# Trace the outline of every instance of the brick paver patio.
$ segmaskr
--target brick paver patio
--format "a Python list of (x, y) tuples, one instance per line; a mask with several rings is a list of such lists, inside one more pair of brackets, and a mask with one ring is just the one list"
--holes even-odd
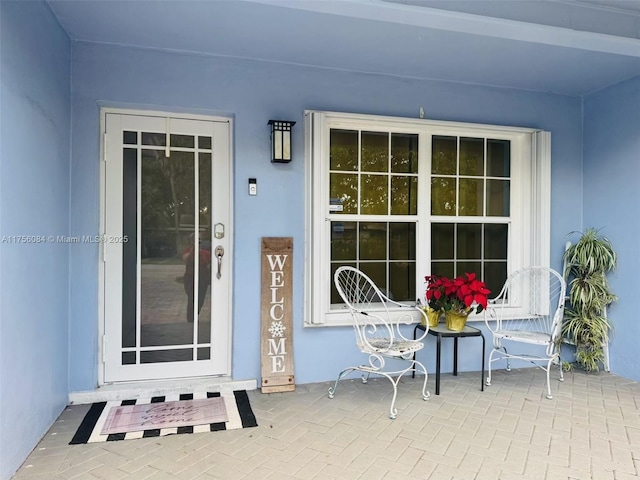
[(492, 384), (481, 393), (476, 372), (460, 374), (457, 378), (443, 373), (441, 396), (433, 395), (434, 377), (429, 377), (430, 400), (426, 402), (420, 398), (420, 379), (404, 379), (400, 384), (397, 405), (399, 412), (396, 421), (387, 418), (391, 389), (387, 380), (375, 379), (364, 385), (357, 379), (343, 381), (334, 399), (327, 398), (328, 383), (298, 385), (295, 392), (265, 395), (253, 390), (249, 396), (259, 424), (258, 428), (71, 446), (67, 445), (88, 407), (84, 405), (70, 406), (58, 419), (15, 476), (16, 480), (39, 479), (226, 479), (367, 479), (543, 480), (572, 479), (618, 480), (635, 479), (640, 475), (640, 384), (608, 373), (586, 374), (578, 371), (566, 373), (565, 382), (553, 382), (554, 399), (544, 398), (544, 373), (536, 369), (523, 369), (510, 372), (496, 371)]

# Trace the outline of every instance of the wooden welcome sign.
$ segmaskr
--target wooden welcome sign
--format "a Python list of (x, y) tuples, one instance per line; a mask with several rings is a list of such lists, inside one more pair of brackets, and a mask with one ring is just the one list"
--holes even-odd
[(289, 391), (295, 391), (293, 367), (292, 281), (293, 275), (293, 239), (289, 237), (262, 237), (261, 266), (261, 372), (262, 376), (261, 389), (262, 393), (269, 393)]

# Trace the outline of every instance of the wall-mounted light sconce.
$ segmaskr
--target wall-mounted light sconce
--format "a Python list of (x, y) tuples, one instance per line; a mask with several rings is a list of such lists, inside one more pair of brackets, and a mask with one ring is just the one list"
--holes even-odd
[(291, 161), (291, 131), (296, 122), (276, 120), (269, 120), (268, 123), (271, 127), (271, 163), (287, 163)]

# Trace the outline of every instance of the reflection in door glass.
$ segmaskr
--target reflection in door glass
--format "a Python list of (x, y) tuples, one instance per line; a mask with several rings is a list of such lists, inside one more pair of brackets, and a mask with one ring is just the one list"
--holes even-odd
[(159, 346), (192, 344), (194, 330), (187, 325), (187, 296), (185, 292), (185, 264), (182, 258), (193, 232), (194, 152), (172, 152), (169, 157), (165, 157), (165, 151), (144, 149), (142, 153), (141, 210), (142, 235), (140, 245), (141, 278), (140, 299), (141, 346)]
[[(199, 189), (198, 196), (199, 228), (200, 256), (199, 263), (200, 267), (199, 272), (200, 283), (199, 294), (201, 298), (201, 306), (198, 316), (198, 343), (208, 343), (210, 339), (211, 311), (211, 295), (209, 288), (211, 281), (212, 270), (216, 266), (217, 260), (213, 255), (212, 248), (211, 223), (211, 202), (212, 194), (211, 187), (212, 183), (211, 158), (211, 153), (203, 153), (199, 155), (198, 166), (198, 181)], [(209, 349), (198, 349), (198, 359), (209, 359)]]
[[(210, 216), (211, 202), (211, 153), (201, 153), (198, 160), (196, 151), (184, 151), (185, 146), (195, 146), (195, 138), (184, 135), (170, 137), (181, 146), (181, 151), (171, 150), (168, 157), (164, 148), (124, 148), (125, 166), (123, 204), (123, 230), (131, 241), (123, 244), (123, 323), (122, 328), (123, 364), (189, 361), (196, 359), (207, 361), (210, 357), (210, 339), (211, 307), (210, 303), (211, 259)], [(141, 138), (152, 144), (151, 139), (158, 141), (160, 136), (142, 133)], [(194, 351), (194, 334), (197, 330), (201, 347)], [(168, 347), (151, 349), (145, 351), (145, 347)], [(142, 347), (143, 351), (136, 353), (136, 347)], [(141, 234), (138, 242), (137, 231)]]
[[(122, 326), (122, 347), (131, 348), (136, 346), (137, 336), (137, 284), (138, 280), (137, 273), (137, 177), (138, 167), (137, 148), (123, 148), (123, 192), (122, 199), (123, 207), (122, 222), (123, 234), (129, 241), (122, 244)], [(132, 361), (128, 356), (127, 361)]]

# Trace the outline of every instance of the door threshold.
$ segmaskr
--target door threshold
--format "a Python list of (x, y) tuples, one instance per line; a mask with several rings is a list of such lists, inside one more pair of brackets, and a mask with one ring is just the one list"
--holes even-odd
[(186, 393), (217, 392), (231, 392), (235, 390), (257, 390), (257, 380), (253, 379), (243, 380), (234, 380), (228, 377), (202, 377), (198, 378), (157, 380), (149, 381), (106, 384), (98, 387), (92, 391), (69, 392), (69, 405), (78, 404), (86, 404), (105, 401), (116, 401), (146, 397), (176, 395)]

